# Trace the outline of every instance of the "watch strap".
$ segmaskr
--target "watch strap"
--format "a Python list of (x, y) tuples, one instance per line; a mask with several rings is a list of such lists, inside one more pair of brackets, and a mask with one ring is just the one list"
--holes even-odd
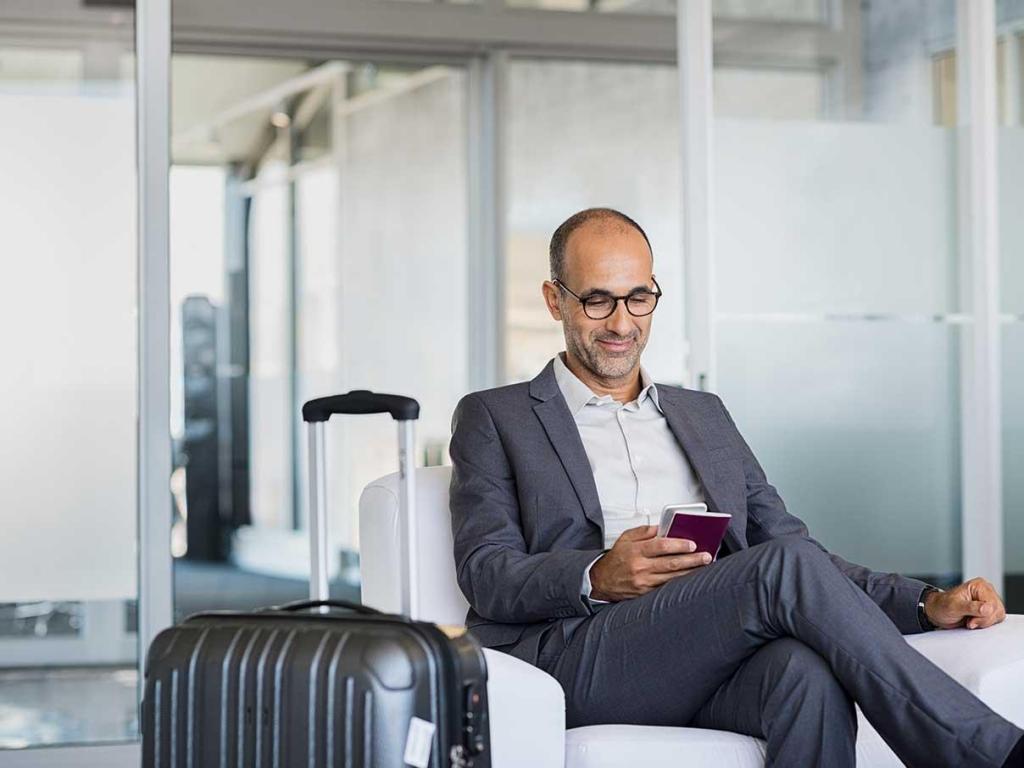
[(936, 587), (930, 586), (926, 586), (921, 592), (917, 606), (918, 620), (922, 631), (933, 631), (939, 628), (928, 618), (925, 608), (925, 603), (929, 594), (944, 591)]

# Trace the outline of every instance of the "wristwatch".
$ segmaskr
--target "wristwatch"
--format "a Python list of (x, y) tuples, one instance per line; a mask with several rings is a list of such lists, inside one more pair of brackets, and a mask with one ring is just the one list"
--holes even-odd
[(944, 591), (940, 589), (932, 586), (926, 586), (922, 591), (917, 606), (918, 618), (920, 626), (923, 631), (932, 631), (939, 628), (931, 622), (927, 615), (925, 608), (925, 603), (929, 594)]

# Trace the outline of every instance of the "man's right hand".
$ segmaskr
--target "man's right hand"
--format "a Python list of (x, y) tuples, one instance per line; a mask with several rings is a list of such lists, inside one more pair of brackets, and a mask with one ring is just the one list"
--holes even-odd
[(591, 598), (612, 602), (641, 596), (674, 578), (686, 574), (711, 562), (711, 555), (707, 553), (694, 553), (695, 545), (691, 540), (672, 538), (657, 538), (657, 526), (650, 525), (628, 529), (618, 538), (612, 548), (596, 561), (590, 570)]

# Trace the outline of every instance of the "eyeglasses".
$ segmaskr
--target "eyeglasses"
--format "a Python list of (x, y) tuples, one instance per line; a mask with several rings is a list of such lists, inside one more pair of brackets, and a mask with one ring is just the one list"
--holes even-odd
[(629, 314), (636, 317), (648, 316), (654, 311), (663, 292), (652, 275), (651, 279), (655, 287), (655, 291), (639, 289), (625, 296), (614, 296), (606, 293), (594, 292), (582, 297), (575, 293), (556, 278), (552, 281), (580, 302), (587, 317), (594, 320), (601, 320), (610, 317), (616, 310), (619, 301), (623, 301)]

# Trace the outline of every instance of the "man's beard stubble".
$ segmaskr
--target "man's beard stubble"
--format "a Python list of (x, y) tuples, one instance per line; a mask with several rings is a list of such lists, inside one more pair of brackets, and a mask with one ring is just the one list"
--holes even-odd
[[(593, 331), (586, 340), (576, 329), (570, 329), (566, 334), (567, 349), (594, 375), (605, 380), (617, 380), (629, 374), (637, 365), (648, 339), (638, 331), (625, 337), (601, 331)], [(599, 340), (614, 341), (624, 341), (631, 340), (635, 343), (629, 352), (620, 356), (611, 354), (602, 349), (599, 344)]]

